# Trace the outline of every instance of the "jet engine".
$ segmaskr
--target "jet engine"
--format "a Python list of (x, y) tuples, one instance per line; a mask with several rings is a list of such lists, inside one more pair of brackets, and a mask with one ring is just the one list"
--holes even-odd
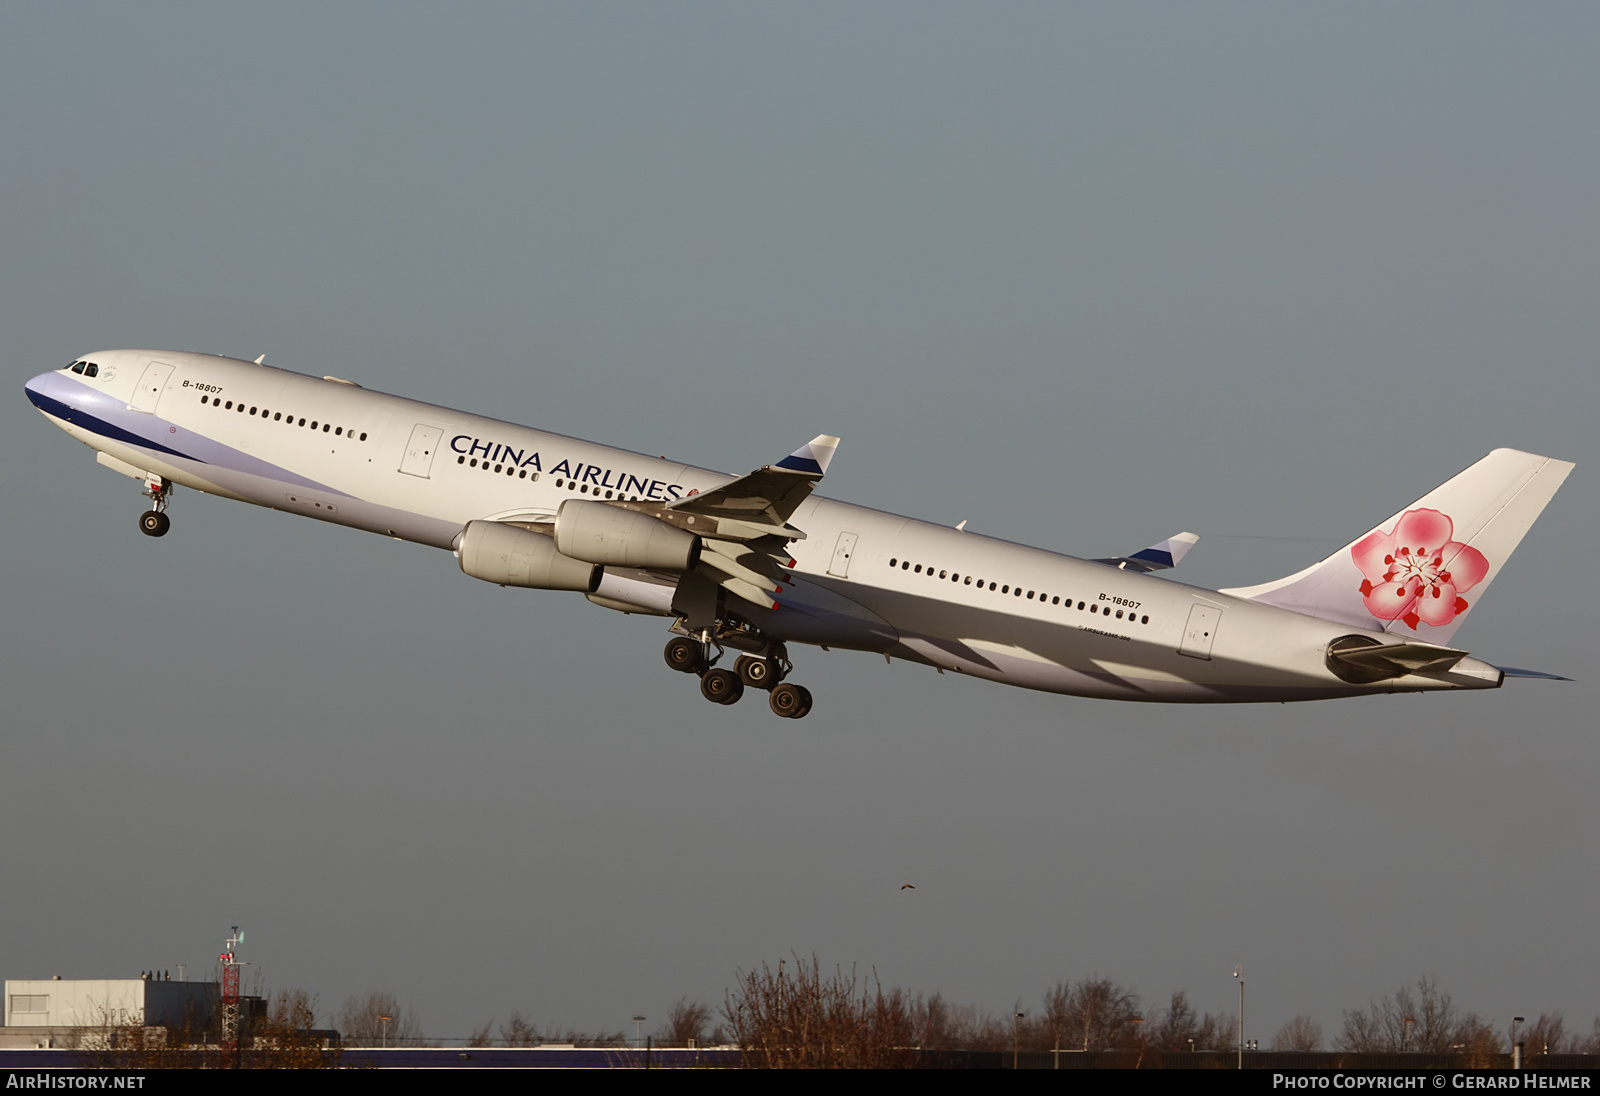
[(693, 569), (699, 560), (701, 545), (699, 537), (648, 515), (600, 502), (569, 499), (562, 503), (556, 517), (554, 545), (564, 556), (594, 564), (681, 572)]
[(467, 575), (503, 586), (592, 592), (598, 587), (603, 571), (601, 567), (571, 558), (559, 552), (552, 537), (504, 522), (476, 520), (469, 522), (458, 539), (456, 550), (461, 570)]

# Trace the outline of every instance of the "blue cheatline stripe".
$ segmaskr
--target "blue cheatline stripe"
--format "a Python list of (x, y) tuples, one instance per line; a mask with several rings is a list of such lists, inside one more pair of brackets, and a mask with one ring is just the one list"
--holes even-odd
[(791, 455), (778, 462), (777, 467), (789, 470), (812, 473), (822, 476), (822, 469), (817, 460)]
[(27, 392), (29, 398), (42, 412), (112, 440), (202, 463), (207, 463), (187, 454), (123, 429), (104, 420), (44, 395), (29, 388)]

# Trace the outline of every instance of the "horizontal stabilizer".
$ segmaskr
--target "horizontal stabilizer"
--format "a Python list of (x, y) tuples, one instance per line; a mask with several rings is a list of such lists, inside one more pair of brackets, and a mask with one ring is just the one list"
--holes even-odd
[(1572, 681), (1573, 679), (1558, 675), (1538, 671), (1499, 666), (1495, 667), (1508, 678), (1519, 678), (1564, 681)]
[(1339, 638), (1329, 644), (1326, 656), (1327, 667), (1341, 679), (1355, 683), (1368, 683), (1400, 677), (1415, 673), (1436, 674), (1448, 671), (1468, 657), (1469, 652), (1420, 641), (1408, 641), (1386, 644), (1368, 636), (1352, 635)]
[(1144, 573), (1174, 568), (1199, 539), (1199, 535), (1188, 532), (1183, 532), (1175, 536), (1139, 551), (1130, 556), (1099, 559), (1093, 561), (1131, 571)]

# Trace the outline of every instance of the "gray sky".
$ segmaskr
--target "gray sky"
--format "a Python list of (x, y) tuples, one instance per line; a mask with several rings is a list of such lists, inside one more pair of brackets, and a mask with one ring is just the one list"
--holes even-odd
[[(11, 386), (0, 411), (7, 479), (0, 977), (128, 977), (149, 966), (207, 970), (232, 923), (268, 989), (305, 985), (328, 1005), (371, 987), (393, 989), (437, 1036), (508, 1017), (617, 1030), (686, 994), (719, 1005), (737, 970), (799, 952), (1000, 1012), (1060, 980), (1106, 973), (1156, 1002), (1183, 987), (1201, 1010), (1234, 1008), (1233, 965), (1247, 968), (1252, 1038), (1305, 1010), (1335, 1034), (1342, 1012), (1430, 973), (1464, 1005), (1497, 1019), (1561, 1008), (1582, 1028), (1600, 1011), (1592, 927), (1600, 918), (1593, 576), (1574, 571), (1595, 535), (1600, 161), (1594, 127), (1600, 11), (1591, 5), (846, 5), (48, 5), (0, 6), (0, 307)], [(164, 541), (137, 533), (138, 490), (41, 419), (22, 396), (25, 378), (92, 350), (136, 346), (223, 352), (738, 472), (826, 431), (843, 437), (828, 495), (1081, 555), (1123, 554), (1184, 528), (1206, 535), (1178, 576), (1208, 586), (1262, 582), (1319, 559), (1498, 445), (1575, 460), (1579, 467), (1455, 641), (1491, 661), (1564, 673), (1577, 683), (1514, 682), (1498, 693), (1232, 708), (1134, 706), (1027, 693), (844, 652), (797, 651), (815, 713), (789, 724), (756, 700), (716, 709), (661, 662), (664, 628), (562, 595), (503, 590), (462, 577), (449, 555), (180, 490)]]

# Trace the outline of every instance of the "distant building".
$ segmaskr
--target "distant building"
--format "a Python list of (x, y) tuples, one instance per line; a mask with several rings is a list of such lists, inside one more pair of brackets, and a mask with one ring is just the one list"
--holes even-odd
[[(135, 979), (22, 979), (5, 981), (4, 1027), (0, 1027), (0, 1048), (41, 1048), (81, 1046), (114, 1029), (134, 1027), (207, 1031), (215, 1027), (220, 987), (216, 982), (175, 981), (148, 976)], [(245, 1015), (259, 1014), (264, 1003), (253, 997), (245, 1000)]]

